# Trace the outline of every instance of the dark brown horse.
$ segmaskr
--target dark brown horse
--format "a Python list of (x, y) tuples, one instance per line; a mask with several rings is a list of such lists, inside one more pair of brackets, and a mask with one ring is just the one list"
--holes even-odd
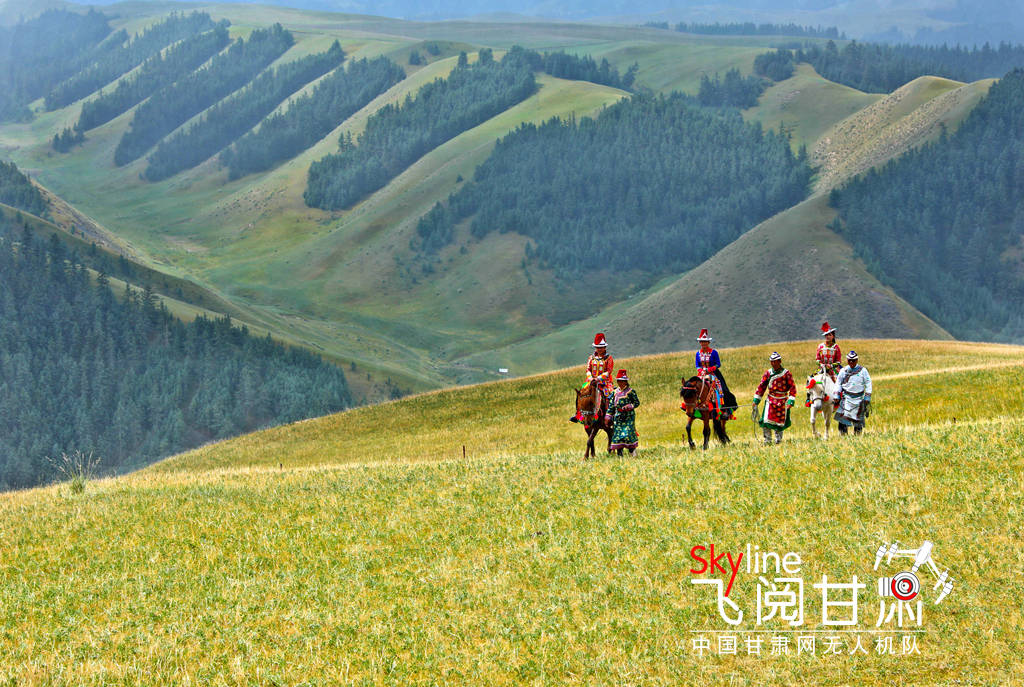
[(584, 460), (596, 455), (594, 443), (596, 435), (602, 430), (607, 433), (610, 448), (612, 425), (606, 422), (606, 418), (608, 411), (608, 404), (607, 399), (598, 386), (592, 383), (584, 389), (574, 389), (576, 396), (576, 409), (582, 417), (582, 423), (588, 438)]
[(708, 448), (712, 425), (716, 436), (723, 445), (732, 442), (726, 433), (725, 424), (730, 414), (728, 410), (718, 409), (714, 396), (714, 386), (709, 378), (706, 382), (703, 377), (695, 376), (688, 379), (683, 378), (680, 395), (683, 399), (683, 408), (688, 418), (686, 429), (686, 436), (690, 449), (695, 449), (696, 445), (692, 438), (691, 428), (695, 419), (700, 419), (703, 423), (703, 450)]

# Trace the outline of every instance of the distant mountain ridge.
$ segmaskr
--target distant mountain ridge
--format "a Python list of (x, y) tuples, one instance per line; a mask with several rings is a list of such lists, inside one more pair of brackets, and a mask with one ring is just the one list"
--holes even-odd
[[(1024, 30), (1024, 4), (1011, 0), (893, 0), (884, 4), (873, 0), (723, 0), (717, 2), (690, 2), (686, 0), (639, 0), (632, 2), (617, 0), (534, 0), (527, 3), (502, 0), (264, 0), (267, 4), (321, 11), (351, 13), (430, 21), (476, 17), (494, 18), (502, 15), (579, 21), (592, 20), (639, 24), (651, 19), (698, 22), (750, 21), (771, 23), (792, 21), (802, 25), (834, 25), (856, 38), (893, 41), (911, 41), (935, 44), (981, 44), (985, 42), (1017, 41)], [(98, 0), (90, 5), (115, 4), (109, 0)]]

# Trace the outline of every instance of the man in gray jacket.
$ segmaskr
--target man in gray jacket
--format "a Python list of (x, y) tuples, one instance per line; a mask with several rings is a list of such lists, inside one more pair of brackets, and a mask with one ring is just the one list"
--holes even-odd
[(855, 351), (851, 350), (847, 356), (848, 366), (840, 371), (836, 381), (839, 391), (836, 406), (835, 418), (839, 424), (839, 430), (842, 435), (846, 435), (852, 426), (855, 434), (860, 434), (869, 415), (872, 391), (872, 382), (867, 369), (860, 365)]

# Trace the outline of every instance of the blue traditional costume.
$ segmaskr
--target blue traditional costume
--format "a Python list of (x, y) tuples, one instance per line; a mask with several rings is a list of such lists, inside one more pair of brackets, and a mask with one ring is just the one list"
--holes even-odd
[(835, 419), (839, 422), (839, 432), (845, 435), (852, 425), (855, 434), (861, 433), (865, 424), (865, 420), (869, 416), (872, 391), (872, 383), (868, 370), (859, 364), (856, 352), (852, 350), (847, 355), (848, 366), (843, 368), (839, 373), (837, 378), (838, 396), (836, 403)]
[(699, 376), (712, 375), (718, 380), (718, 388), (716, 389), (717, 405), (725, 419), (730, 419), (734, 410), (738, 407), (735, 397), (730, 390), (721, 372), (721, 360), (717, 350), (710, 347), (710, 342), (714, 340), (709, 336), (707, 329), (702, 329), (697, 339), (701, 346), (695, 356), (695, 366)]

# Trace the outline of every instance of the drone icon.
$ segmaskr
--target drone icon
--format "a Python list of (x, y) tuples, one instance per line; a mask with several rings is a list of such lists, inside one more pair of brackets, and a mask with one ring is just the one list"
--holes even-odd
[(899, 549), (899, 543), (895, 541), (888, 545), (884, 543), (876, 550), (874, 570), (878, 570), (879, 565), (884, 557), (887, 565), (891, 563), (893, 558), (913, 558), (914, 562), (910, 570), (902, 572), (890, 578), (883, 577), (878, 580), (879, 595), (884, 596), (893, 596), (902, 601), (909, 601), (916, 597), (920, 589), (920, 582), (916, 574), (923, 565), (930, 570), (937, 579), (932, 590), (942, 589), (935, 602), (936, 606), (952, 592), (954, 580), (949, 577), (949, 569), (941, 573), (932, 557), (933, 543), (925, 540), (919, 549)]

